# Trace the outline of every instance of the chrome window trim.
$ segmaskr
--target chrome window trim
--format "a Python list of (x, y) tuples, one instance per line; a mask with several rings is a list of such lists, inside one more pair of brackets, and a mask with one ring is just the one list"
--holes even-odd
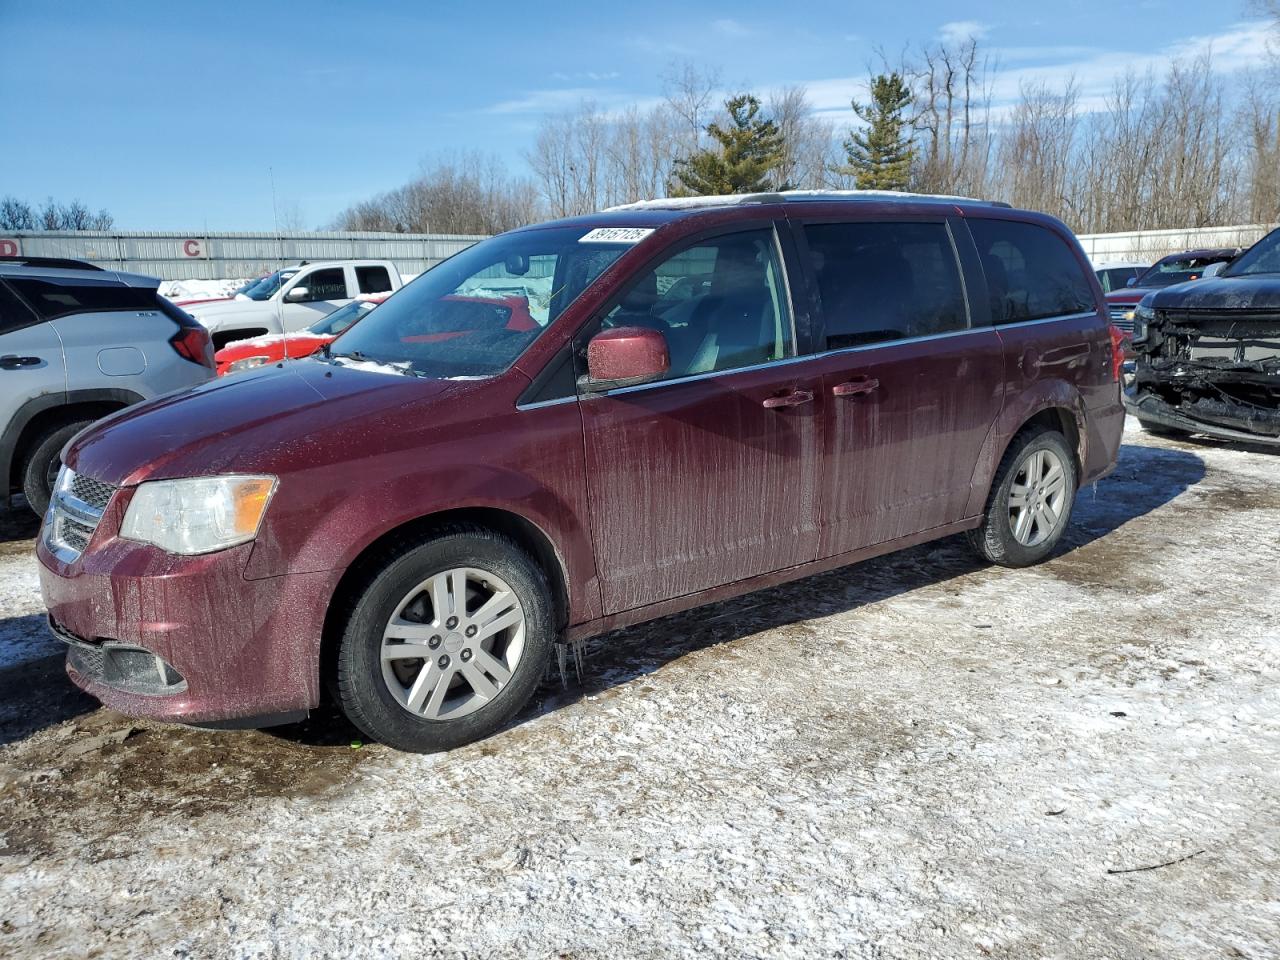
[(977, 326), (916, 337), (889, 340), (809, 354), (789, 357), (754, 365), (715, 371), (624, 387), (598, 393), (579, 394), (572, 396), (516, 405), (517, 410), (531, 410), (569, 402), (588, 401), (598, 397), (612, 397), (665, 387), (697, 382), (717, 377), (763, 370), (809, 361), (815, 361), (834, 356), (859, 353), (892, 346), (921, 343), (997, 331), (1003, 327), (1020, 327), (1075, 320), (1101, 316), (1096, 310), (988, 326)]

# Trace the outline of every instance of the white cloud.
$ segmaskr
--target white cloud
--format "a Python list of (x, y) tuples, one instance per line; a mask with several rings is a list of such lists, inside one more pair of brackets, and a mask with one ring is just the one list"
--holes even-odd
[(599, 72), (593, 71), (577, 72), (571, 74), (557, 71), (551, 74), (552, 79), (563, 82), (578, 82), (582, 81), (603, 82), (619, 78), (621, 74), (617, 71)]
[(591, 101), (603, 107), (624, 105), (635, 100), (633, 96), (593, 87), (571, 87), (565, 88), (530, 90), (523, 96), (499, 102), (484, 109), (484, 113), (499, 114), (534, 114), (551, 113), (575, 108), (584, 101)]
[(713, 30), (722, 35), (732, 37), (744, 37), (751, 33), (750, 29), (740, 22), (732, 19), (724, 18), (713, 21), (712, 26)]
[[(1062, 91), (1068, 82), (1075, 81), (1080, 109), (1087, 111), (1103, 110), (1115, 82), (1129, 70), (1141, 74), (1150, 69), (1159, 77), (1172, 60), (1211, 55), (1214, 72), (1224, 75), (1263, 65), (1267, 61), (1269, 26), (1266, 22), (1244, 22), (1229, 25), (1219, 33), (1191, 36), (1157, 49), (1127, 51), (1075, 46), (1052, 46), (997, 48), (992, 51), (998, 64), (1017, 63), (1017, 68), (1000, 68), (993, 79), (992, 108), (994, 120), (1006, 115), (1018, 100), (1024, 85), (1043, 84), (1053, 91)], [(861, 76), (833, 78), (803, 82), (816, 113), (842, 125), (854, 121), (849, 105), (850, 98), (866, 99), (866, 78)]]
[(982, 39), (989, 31), (989, 27), (981, 22), (973, 20), (963, 20), (944, 23), (939, 29), (938, 38), (942, 41), (948, 43), (958, 43), (971, 39)]

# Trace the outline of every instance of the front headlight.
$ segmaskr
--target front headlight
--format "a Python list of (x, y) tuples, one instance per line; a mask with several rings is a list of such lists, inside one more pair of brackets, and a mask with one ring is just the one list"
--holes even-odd
[(236, 372), (261, 366), (266, 364), (270, 359), (266, 356), (251, 356), (233, 362), (229, 365), (228, 372)]
[(122, 538), (152, 544), (172, 553), (183, 555), (199, 555), (224, 549), (253, 540), (277, 483), (272, 476), (214, 476), (208, 477), (144, 482), (138, 487), (128, 507), (120, 532)]
[(1155, 310), (1150, 306), (1143, 303), (1137, 306), (1133, 312), (1133, 334), (1131, 338), (1135, 341), (1146, 337), (1148, 324), (1155, 316)]

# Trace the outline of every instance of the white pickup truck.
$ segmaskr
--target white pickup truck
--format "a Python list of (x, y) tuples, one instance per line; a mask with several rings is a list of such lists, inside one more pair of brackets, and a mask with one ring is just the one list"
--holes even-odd
[(397, 269), (390, 261), (368, 260), (309, 262), (279, 269), (238, 293), (233, 299), (191, 305), (186, 310), (209, 330), (216, 350), (231, 341), (269, 334), (291, 333), (303, 329), (361, 294), (384, 294), (399, 289), (403, 282)]

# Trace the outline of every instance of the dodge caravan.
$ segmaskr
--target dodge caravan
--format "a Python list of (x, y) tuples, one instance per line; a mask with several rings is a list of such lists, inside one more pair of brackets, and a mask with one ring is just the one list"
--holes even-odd
[(263, 367), (117, 413), (69, 444), (37, 547), (51, 630), (67, 644), (70, 679), (114, 709), (137, 716), (219, 726), (265, 725), (298, 719), (328, 696), (370, 737), (406, 751), (441, 750), (486, 736), (508, 723), (534, 693), (556, 645), (962, 532), (989, 562), (1020, 567), (1045, 559), (1064, 537), (1077, 490), (1113, 469), (1122, 430), (1120, 334), (1108, 325), (1104, 296), (1076, 240), (1058, 220), (988, 202), (897, 195), (792, 193), (647, 202), (513, 231), (478, 243), (422, 275), (311, 359)]

